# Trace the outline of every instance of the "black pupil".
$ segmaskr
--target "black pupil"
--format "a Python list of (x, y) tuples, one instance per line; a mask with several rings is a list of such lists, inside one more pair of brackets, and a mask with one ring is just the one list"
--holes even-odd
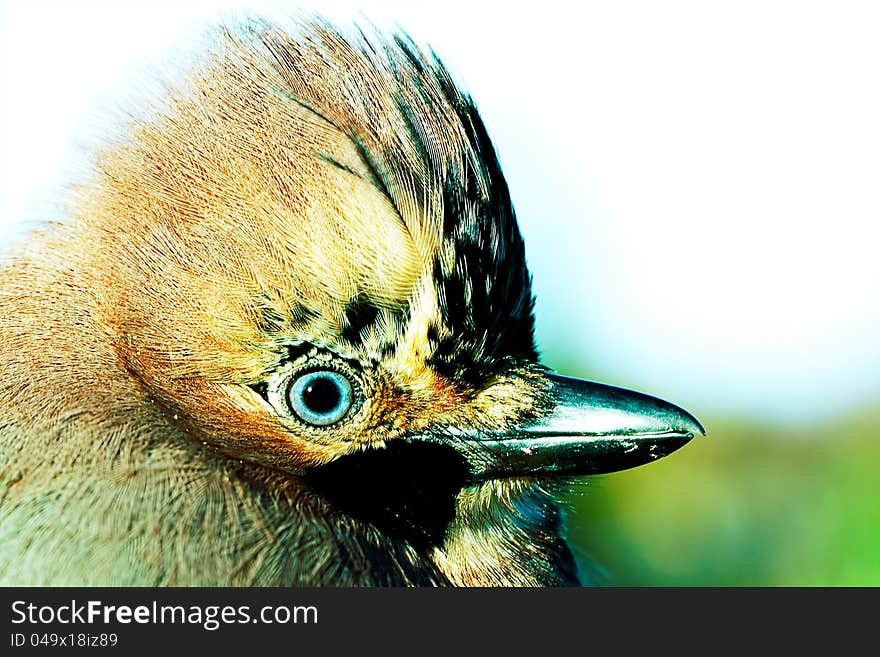
[(316, 377), (302, 390), (302, 400), (308, 409), (317, 414), (326, 414), (338, 407), (341, 399), (341, 394), (338, 386), (334, 381), (327, 377)]

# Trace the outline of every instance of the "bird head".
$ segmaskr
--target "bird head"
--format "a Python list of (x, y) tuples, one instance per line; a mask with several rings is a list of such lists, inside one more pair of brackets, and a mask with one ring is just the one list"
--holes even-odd
[(204, 57), (167, 84), (166, 93), (125, 124), (122, 135), (98, 152), (96, 175), (79, 189), (73, 211), (90, 243), (81, 257), (91, 275), (91, 292), (121, 364), (181, 431), (226, 456), (299, 477), (356, 457), (417, 449), (436, 469), (451, 468), (462, 485), (497, 478), (600, 473), (630, 467), (669, 454), (703, 429), (682, 409), (646, 395), (555, 375), (540, 364), (533, 335), (533, 299), (523, 243), (499, 163), (473, 101), (459, 90), (443, 65), (404, 37), (344, 36), (327, 24), (311, 20), (291, 33), (261, 22), (223, 32)]

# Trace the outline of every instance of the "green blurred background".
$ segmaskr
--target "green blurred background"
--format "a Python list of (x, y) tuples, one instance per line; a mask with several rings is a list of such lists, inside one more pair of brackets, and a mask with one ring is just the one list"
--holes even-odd
[(741, 418), (708, 415), (700, 418), (709, 432), (663, 460), (631, 470), (583, 480), (570, 497), (569, 534), (579, 561), (588, 569), (598, 569), (597, 581), (620, 586), (880, 586), (880, 509), (876, 469), (880, 459), (880, 406), (856, 409), (803, 430)]

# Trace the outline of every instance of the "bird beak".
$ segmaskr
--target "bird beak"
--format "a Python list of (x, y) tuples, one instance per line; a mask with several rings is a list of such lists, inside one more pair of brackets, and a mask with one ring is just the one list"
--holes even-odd
[(648, 395), (607, 385), (546, 373), (553, 405), (548, 414), (501, 433), (487, 434), (464, 430), (455, 431), (447, 444), (456, 448), (466, 461), (472, 477), (477, 480), (510, 476), (556, 475), (587, 475), (613, 472), (637, 466), (663, 457), (682, 447), (697, 434), (705, 435), (705, 431), (697, 419), (686, 411), (670, 403)]

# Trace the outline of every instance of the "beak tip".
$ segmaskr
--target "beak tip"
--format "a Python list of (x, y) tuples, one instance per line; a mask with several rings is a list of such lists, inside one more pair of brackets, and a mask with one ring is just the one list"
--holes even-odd
[(692, 415), (685, 411), (684, 414), (685, 415), (684, 430), (693, 437), (698, 436), (696, 435), (706, 436), (707, 433), (703, 425)]

